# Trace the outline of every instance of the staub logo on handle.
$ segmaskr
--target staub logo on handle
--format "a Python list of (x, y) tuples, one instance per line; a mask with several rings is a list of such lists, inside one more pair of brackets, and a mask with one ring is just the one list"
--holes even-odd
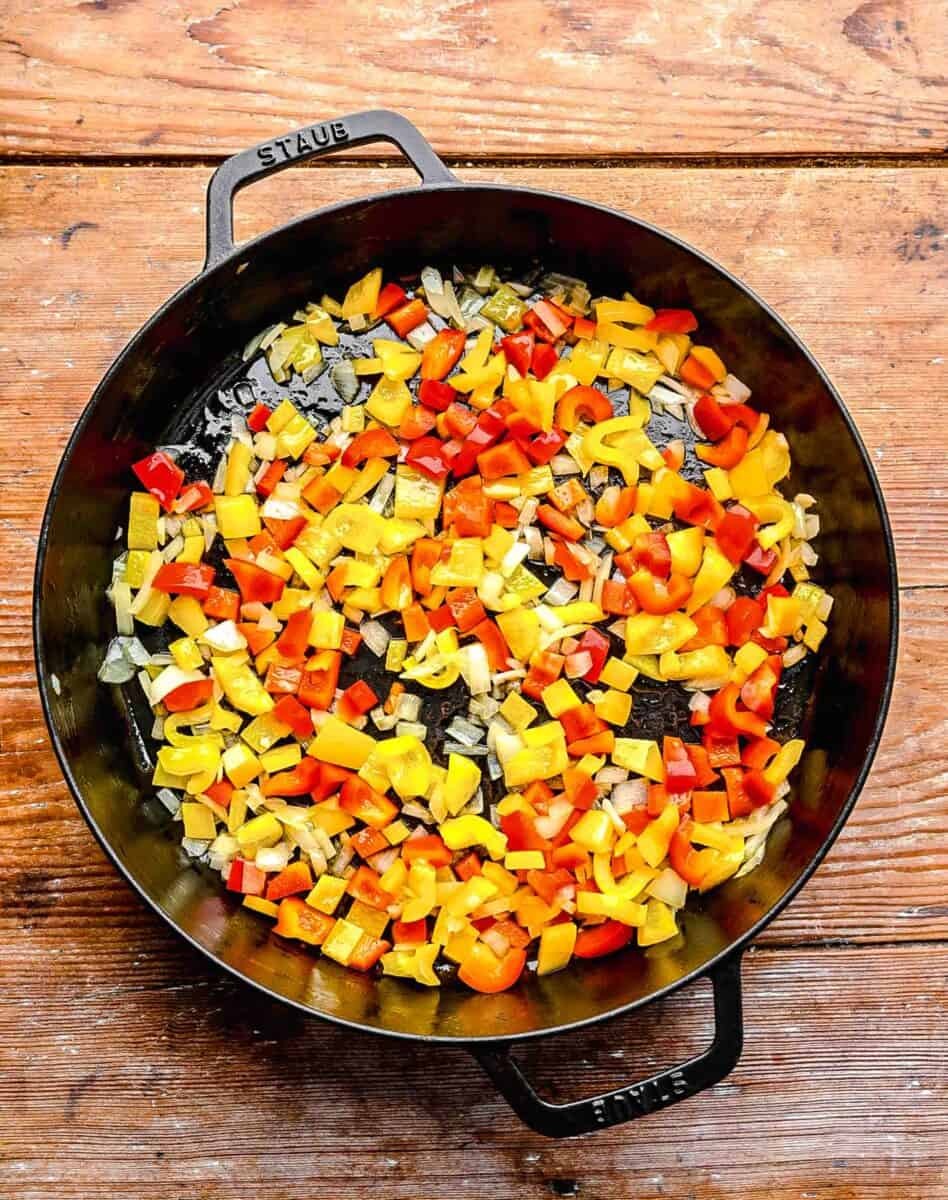
[(318, 149), (340, 144), (348, 140), (349, 132), (344, 122), (334, 121), (328, 123), (313, 125), (294, 134), (276, 139), (257, 148), (257, 155), (263, 166), (272, 166), (299, 158)]
[(633, 1117), (644, 1115), (685, 1095), (688, 1091), (687, 1081), (682, 1071), (676, 1068), (658, 1080), (652, 1080), (593, 1100), (593, 1111), (598, 1125), (606, 1125), (622, 1123)]

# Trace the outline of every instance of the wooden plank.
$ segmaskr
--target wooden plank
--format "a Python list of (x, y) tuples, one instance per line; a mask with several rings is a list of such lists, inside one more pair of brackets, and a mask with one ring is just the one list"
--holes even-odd
[[(935, 1200), (946, 1195), (946, 1034), (943, 1019), (948, 950), (943, 946), (754, 953), (745, 960), (746, 1048), (736, 1071), (711, 1092), (586, 1141), (550, 1142), (523, 1128), (463, 1050), (401, 1043), (347, 1032), (280, 1007), (207, 970), (188, 948), (99, 920), (65, 934), (51, 917), (24, 931), (11, 929), (0, 945), (5, 1004), (0, 1009), (0, 1193), (22, 1200), (84, 1200), (97, 1192), (133, 1200), (232, 1200), (385, 1195), (393, 1200), (573, 1196), (613, 1200), (637, 1195), (668, 1200), (739, 1195), (749, 1200), (889, 1198)], [(630, 1017), (531, 1046), (520, 1053), (545, 1093), (559, 1100), (630, 1082), (707, 1044), (711, 1025), (707, 994), (694, 988)]]
[[(715, 175), (713, 193), (700, 172), (503, 172), (501, 176), (610, 200), (708, 246), (778, 305), (811, 342), (844, 390), (880, 469), (898, 534), (903, 582), (921, 587), (906, 593), (901, 679), (883, 751), (856, 813), (824, 868), (766, 936), (770, 942), (939, 938), (948, 930), (945, 777), (940, 751), (948, 712), (944, 591), (928, 591), (927, 584), (948, 582), (945, 505), (929, 504), (929, 490), (943, 488), (946, 466), (944, 423), (933, 428), (926, 415), (944, 369), (945, 317), (940, 307), (939, 254), (910, 232), (936, 214), (942, 177), (937, 172), (728, 172)], [(90, 904), (105, 905), (117, 920), (142, 922), (126, 889), (103, 859), (75, 813), (49, 754), (33, 682), (29, 630), (30, 574), (40, 512), (59, 452), (83, 403), (113, 354), (159, 301), (199, 267), (202, 191), (206, 170), (38, 170), (19, 168), (0, 172), (0, 187), (10, 200), (0, 263), (0, 325), (19, 334), (0, 341), (0, 402), (20, 418), (0, 426), (0, 535), (11, 569), (0, 617), (0, 785), (3, 789), (0, 864), (26, 874), (15, 911), (24, 917), (41, 896), (70, 924), (85, 921)], [(246, 233), (267, 227), (309, 204), (408, 182), (404, 171), (293, 172), (246, 194), (242, 222)], [(890, 362), (901, 364), (903, 417), (895, 422)], [(23, 828), (29, 818), (32, 849), (24, 856)], [(24, 430), (29, 430), (30, 458), (23, 463)], [(832, 214), (846, 212), (845, 229)]]
[(414, 120), (442, 153), (464, 156), (580, 156), (913, 152), (938, 155), (948, 139), (944, 67), (948, 46), (942, 7), (929, 0), (900, 6), (875, 0), (837, 0), (821, 5), (817, 26), (807, 5), (744, 0), (636, 6), (605, 0), (550, 5), (542, 0), (510, 0), (502, 6), (454, 3), (348, 7), (342, 20), (321, 5), (286, 5), (274, 0), (121, 3), (95, 0), (64, 8), (53, 0), (4, 0), (0, 12), (5, 33), (0, 49), (2, 148), (8, 154), (129, 155), (224, 154), (311, 122), (374, 106), (395, 108)]

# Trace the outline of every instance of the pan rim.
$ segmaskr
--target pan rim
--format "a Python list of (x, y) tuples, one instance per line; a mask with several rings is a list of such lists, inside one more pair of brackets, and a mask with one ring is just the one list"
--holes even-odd
[[(460, 181), (379, 192), (329, 205), (300, 216), (235, 247), (232, 252), (176, 290), (129, 339), (96, 386), (64, 448), (50, 488), (40, 529), (33, 580), (32, 623), (34, 662), (45, 724), (62, 774), (82, 816), (105, 853), (133, 890), (170, 928), (219, 969), (275, 1001), (289, 1005), (304, 1014), (349, 1029), (407, 1041), (465, 1046), (510, 1045), (570, 1032), (633, 1012), (710, 975), (723, 963), (740, 955), (798, 894), (825, 859), (854, 808), (878, 752), (893, 693), (899, 644), (900, 604), (896, 555), (891, 523), (873, 463), (846, 404), (824, 368), (790, 325), (746, 283), (705, 253), (670, 232), (614, 208), (554, 191), (497, 183)], [(318, 1010), (251, 978), (193, 937), (144, 890), (113, 849), (88, 807), (72, 771), (52, 713), (44, 651), (41, 642), (42, 589), (49, 530), (63, 480), (80, 438), (93, 415), (103, 391), (152, 328), (199, 284), (227, 271), (237, 259), (260, 252), (268, 241), (326, 216), (389, 199), (426, 195), (441, 192), (488, 191), (550, 200), (596, 211), (644, 230), (688, 252), (737, 287), (775, 323), (813, 368), (837, 407), (866, 470), (883, 534), (889, 590), (890, 633), (883, 684), (865, 758), (837, 817), (817, 851), (791, 886), (748, 930), (695, 969), (643, 997), (564, 1024), (509, 1034), (459, 1035), (429, 1034), (390, 1029)]]

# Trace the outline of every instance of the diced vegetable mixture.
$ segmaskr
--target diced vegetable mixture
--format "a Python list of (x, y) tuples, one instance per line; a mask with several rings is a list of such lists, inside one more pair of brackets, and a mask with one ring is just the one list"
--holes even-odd
[[(265, 357), (275, 383), (310, 382), (329, 365), (340, 414), (316, 425), (286, 398), (273, 409), (259, 402), (238, 419), (214, 479), (187, 479), (171, 453), (159, 449), (135, 465), (125, 551), (116, 562), (110, 592), (118, 627), (99, 677), (115, 685), (137, 678), (154, 712), (157, 795), (181, 824), (184, 850), (210, 867), (284, 938), (309, 945), (340, 964), (435, 986), (454, 975), (477, 992), (503, 991), (532, 969), (542, 976), (628, 945), (673, 944), (690, 890), (705, 891), (758, 865), (804, 744), (771, 736), (781, 674), (820, 646), (833, 601), (810, 577), (818, 524), (812, 496), (780, 494), (791, 465), (788, 443), (711, 346), (702, 344), (692, 311), (652, 308), (631, 296), (595, 299), (579, 279), (546, 275), (537, 288), (482, 269), (445, 278), (432, 267), (400, 283), (373, 269), (338, 301), (326, 296), (253, 340), (244, 357)], [(642, 684), (678, 691), (690, 720), (657, 741), (636, 728), (636, 691)], [(371, 358), (340, 355), (340, 333), (371, 337)], [(658, 415), (688, 434), (656, 446), (648, 429)], [(143, 627), (174, 631), (151, 653), (137, 637)]]

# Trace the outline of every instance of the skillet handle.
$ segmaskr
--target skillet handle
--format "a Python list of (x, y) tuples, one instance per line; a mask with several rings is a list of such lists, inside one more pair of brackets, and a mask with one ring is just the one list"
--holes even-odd
[(734, 1068), (741, 1054), (743, 1038), (740, 974), (740, 956), (726, 960), (710, 973), (714, 994), (715, 1033), (712, 1044), (706, 1051), (678, 1067), (665, 1070), (638, 1083), (590, 1098), (562, 1104), (551, 1104), (538, 1095), (513, 1058), (507, 1045), (478, 1045), (471, 1050), (506, 1100), (525, 1123), (540, 1134), (555, 1138), (578, 1135), (624, 1123), (692, 1096), (716, 1084)]
[(385, 109), (361, 112), (308, 126), (281, 137), (263, 142), (231, 157), (219, 166), (212, 177), (207, 191), (206, 270), (233, 251), (233, 199), (239, 191), (250, 183), (291, 166), (331, 153), (341, 148), (383, 141), (390, 142), (399, 148), (420, 176), (425, 186), (456, 183), (456, 179), (417, 129), (403, 116)]

